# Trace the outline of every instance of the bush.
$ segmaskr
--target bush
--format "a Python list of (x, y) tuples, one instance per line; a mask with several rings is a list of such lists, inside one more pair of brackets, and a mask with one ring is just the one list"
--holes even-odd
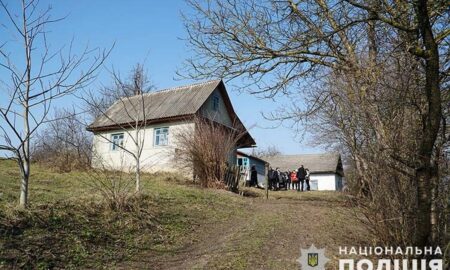
[(177, 145), (176, 157), (179, 164), (189, 168), (194, 168), (194, 173), (203, 187), (224, 187), (225, 177), (229, 163), (234, 152), (238, 145), (239, 140), (245, 135), (245, 131), (236, 124), (231, 127), (226, 127), (206, 118), (198, 117), (194, 119), (195, 129), (187, 129), (175, 134)]

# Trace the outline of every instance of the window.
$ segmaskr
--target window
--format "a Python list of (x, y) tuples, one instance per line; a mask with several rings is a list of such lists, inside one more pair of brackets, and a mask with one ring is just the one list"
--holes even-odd
[(242, 166), (243, 164), (243, 159), (242, 158), (238, 158), (238, 166)]
[(217, 96), (213, 96), (212, 102), (212, 106), (214, 111), (218, 111), (219, 107), (219, 97)]
[(154, 133), (154, 145), (157, 146), (164, 146), (168, 145), (168, 141), (169, 129), (168, 127), (165, 127), (161, 128), (155, 128)]
[(115, 151), (119, 149), (121, 148), (119, 147), (123, 147), (123, 141), (124, 135), (123, 133), (120, 133), (116, 134), (112, 134), (111, 137), (111, 150)]

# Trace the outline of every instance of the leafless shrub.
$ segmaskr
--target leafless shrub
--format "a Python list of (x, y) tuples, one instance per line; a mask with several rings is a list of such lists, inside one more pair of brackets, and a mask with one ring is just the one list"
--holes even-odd
[(132, 173), (129, 172), (132, 170), (127, 170), (126, 165), (122, 157), (122, 168), (118, 169), (109, 167), (106, 162), (102, 162), (101, 165), (87, 172), (89, 176), (86, 180), (86, 184), (93, 187), (98, 192), (109, 207), (113, 210), (123, 211), (130, 207), (130, 199), (134, 197), (136, 193), (133, 191), (134, 187), (134, 178)]
[(55, 120), (50, 122), (33, 138), (32, 161), (40, 163), (52, 168), (56, 168), (59, 172), (68, 172), (74, 169), (83, 170), (90, 168), (92, 143), (92, 136), (86, 130), (79, 115), (74, 112), (66, 111), (56, 111), (54, 118)]
[(194, 175), (200, 180), (200, 184), (204, 187), (216, 187), (223, 188), (226, 172), (229, 165), (233, 158), (236, 148), (238, 148), (240, 139), (246, 134), (237, 124), (232, 127), (227, 127), (205, 118), (199, 116), (193, 119), (195, 127), (185, 129), (179, 132), (174, 135), (177, 142), (176, 158), (177, 163), (185, 167), (194, 169)]
[[(362, 66), (359, 71), (333, 74), (333, 78), (323, 84), (321, 89), (315, 89), (311, 96), (310, 102), (316, 101), (322, 104), (311, 117), (315, 122), (315, 140), (343, 148), (347, 152), (352, 170), (346, 175), (348, 187), (353, 195), (353, 201), (362, 211), (361, 219), (376, 238), (379, 244), (404, 246), (413, 245), (416, 240), (420, 216), (418, 212), (419, 189), (430, 195), (430, 235), (433, 243), (442, 243), (445, 235), (440, 222), (447, 219), (443, 216), (445, 207), (440, 201), (443, 189), (437, 187), (443, 185), (439, 175), (430, 179), (428, 184), (421, 187), (417, 179), (421, 156), (417, 154), (420, 150), (420, 133), (423, 128), (421, 110), (427, 106), (425, 101), (420, 96), (423, 77), (419, 75), (418, 62), (407, 58), (404, 52), (396, 52), (383, 59), (376, 67)], [(439, 160), (444, 160), (438, 149), (442, 144), (437, 140), (432, 155), (432, 166), (436, 169), (442, 165)]]

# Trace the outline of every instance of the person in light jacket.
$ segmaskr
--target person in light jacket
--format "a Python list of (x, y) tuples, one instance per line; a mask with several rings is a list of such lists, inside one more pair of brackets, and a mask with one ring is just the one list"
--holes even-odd
[(307, 188), (306, 186), (307, 191), (310, 191), (310, 172), (308, 168), (306, 168), (306, 175), (305, 180), (306, 184)]

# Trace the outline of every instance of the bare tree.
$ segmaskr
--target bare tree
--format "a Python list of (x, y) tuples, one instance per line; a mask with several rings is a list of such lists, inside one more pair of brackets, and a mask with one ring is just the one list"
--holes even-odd
[[(271, 1), (211, 0), (203, 2), (189, 1), (195, 13), (185, 17), (188, 41), (197, 54), (187, 62), (187, 76), (195, 78), (214, 77), (241, 78), (258, 87), (251, 92), (274, 98), (277, 94), (298, 95), (308, 100), (303, 108), (294, 103), (291, 108), (272, 115), (275, 120), (302, 122), (316, 116), (315, 121), (335, 119), (340, 125), (327, 125), (336, 132), (327, 135), (350, 146), (351, 155), (359, 171), (359, 177), (367, 183), (380, 183), (372, 176), (376, 167), (377, 176), (388, 163), (370, 159), (375, 156), (388, 157), (396, 164), (393, 169), (396, 175), (409, 178), (414, 188), (413, 192), (415, 215), (411, 217), (413, 225), (412, 244), (417, 246), (436, 245), (437, 241), (433, 234), (435, 223), (434, 187), (438, 186), (439, 180), (436, 144), (439, 130), (444, 130), (442, 120), (442, 90), (448, 90), (449, 56), (449, 38), (450, 34), (448, 5), (442, 1), (365, 1), (349, 0), (336, 2), (322, 0), (300, 1)], [(376, 200), (372, 193), (366, 186), (363, 196)], [(401, 80), (385, 80), (384, 75), (388, 76), (399, 75)], [(385, 131), (395, 127), (400, 124), (401, 129), (398, 133)], [(329, 84), (338, 86), (342, 89), (341, 93)], [(324, 87), (333, 91), (320, 91)], [(401, 110), (396, 110), (396, 105), (401, 105)], [(373, 163), (378, 165), (367, 170)], [(395, 146), (388, 139), (393, 139)], [(348, 110), (342, 108), (349, 105)]]
[[(28, 204), (28, 186), (30, 174), (30, 141), (33, 135), (41, 125), (49, 121), (48, 116), (52, 103), (59, 98), (69, 95), (90, 83), (95, 77), (95, 73), (110, 52), (96, 50), (98, 54), (93, 50), (87, 48), (78, 55), (72, 54), (72, 44), (71, 42), (66, 54), (64, 48), (54, 52), (50, 51), (47, 41), (48, 26), (62, 19), (52, 19), (50, 15), (50, 7), (41, 11), (37, 1), (32, 0), (28, 1), (22, 0), (20, 10), (16, 11), (9, 7), (4, 1), (0, 1), (0, 7), (9, 24), (9, 29), (17, 39), (23, 51), (23, 55), (19, 56), (12, 48), (10, 54), (7, 50), (12, 43), (4, 43), (0, 48), (0, 67), (5, 70), (9, 77), (2, 79), (1, 91), (3, 96), (0, 106), (0, 126), (1, 132), (0, 150), (7, 151), (16, 159), (21, 173), (20, 198), (19, 204), (24, 207)], [(92, 54), (95, 54), (91, 62), (87, 62)]]
[(239, 146), (239, 142), (246, 132), (237, 124), (232, 127), (227, 127), (206, 118), (197, 115), (194, 119), (189, 121), (194, 123), (194, 128), (189, 127), (173, 135), (177, 146), (175, 161), (180, 165), (194, 170), (195, 177), (199, 179), (202, 186), (207, 187), (211, 187), (224, 184), (226, 174), (232, 156), (235, 155), (235, 151)]
[(86, 185), (91, 186), (102, 196), (108, 206), (113, 210), (122, 211), (129, 207), (130, 198), (135, 194), (133, 191), (134, 179), (133, 175), (127, 172), (127, 164), (125, 156), (121, 156), (120, 167), (112, 167), (100, 157), (97, 157), (97, 165), (95, 169), (86, 171), (88, 176), (85, 180)]
[(37, 162), (48, 165), (49, 167), (56, 168), (62, 172), (68, 172), (74, 169), (80, 169), (85, 170), (90, 167), (91, 162), (92, 140), (91, 134), (86, 131), (82, 118), (82, 114), (78, 114), (74, 111), (62, 110), (56, 110), (52, 121), (48, 123), (38, 131), (32, 140), (33, 144), (32, 151), (32, 158), (33, 162)]
[(100, 116), (113, 104), (119, 99), (148, 93), (156, 88), (151, 81), (143, 63), (136, 63), (127, 78), (123, 79), (117, 71), (113, 69), (110, 73), (114, 83), (111, 85), (104, 86), (90, 96), (92, 96), (93, 102), (87, 103), (86, 111), (95, 119), (96, 117)]
[(253, 156), (261, 158), (266, 157), (271, 157), (279, 155), (281, 155), (281, 152), (276, 146), (272, 145), (261, 149), (255, 148), (252, 149), (252, 154)]
[[(142, 153), (145, 141), (147, 117), (146, 108), (151, 102), (151, 96), (146, 94), (155, 88), (150, 82), (142, 64), (137, 64), (132, 71), (128, 80), (123, 80), (117, 72), (113, 70), (112, 74), (113, 82), (113, 87), (105, 87), (101, 90), (100, 95), (92, 91), (87, 93), (82, 99), (86, 102), (88, 111), (98, 119), (103, 118), (107, 120), (119, 130), (124, 132), (131, 141), (133, 145), (133, 149), (129, 149), (124, 145), (115, 145), (134, 159), (135, 186), (136, 193), (140, 191), (140, 185), (142, 161)], [(111, 115), (110, 106), (115, 106), (121, 113), (120, 119), (116, 119), (117, 115)], [(96, 135), (110, 143), (116, 143), (109, 137), (101, 133), (97, 133)], [(92, 128), (88, 126), (88, 130), (93, 131)], [(96, 155), (94, 148), (94, 158)]]

